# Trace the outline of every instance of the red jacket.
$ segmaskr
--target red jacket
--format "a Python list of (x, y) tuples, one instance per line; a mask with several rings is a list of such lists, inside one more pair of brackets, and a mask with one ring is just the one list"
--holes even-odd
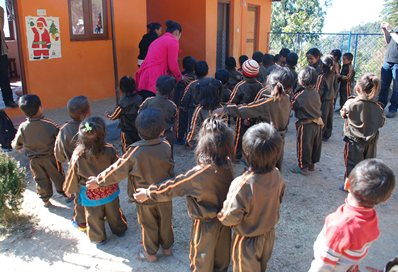
[(139, 91), (143, 90), (147, 90), (156, 93), (156, 81), (160, 76), (165, 75), (170, 75), (176, 78), (177, 82), (181, 80), (182, 76), (178, 63), (179, 43), (177, 39), (170, 33), (166, 33), (160, 37), (153, 42), (150, 46), (146, 58), (136, 75), (136, 79)]

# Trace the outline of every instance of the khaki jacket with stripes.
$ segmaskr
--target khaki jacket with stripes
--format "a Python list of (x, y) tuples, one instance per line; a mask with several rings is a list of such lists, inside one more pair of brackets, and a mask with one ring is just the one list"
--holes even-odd
[(184, 110), (193, 109), (197, 106), (198, 102), (198, 96), (197, 92), (196, 87), (199, 83), (199, 79), (196, 79), (188, 84), (185, 89), (181, 99), (180, 107), (184, 109)]
[(199, 165), (185, 173), (180, 175), (157, 186), (150, 186), (148, 193), (149, 198), (156, 201), (166, 201), (170, 198), (178, 196), (186, 196), (187, 198), (188, 213), (192, 219), (199, 219), (203, 220), (216, 218), (217, 214), (221, 209), (231, 183), (233, 178), (232, 166), (227, 166), (223, 168), (219, 168), (208, 164), (206, 165)]
[(166, 129), (170, 129), (173, 128), (176, 120), (177, 114), (177, 107), (174, 102), (162, 96), (156, 95), (158, 96), (147, 98), (141, 105), (139, 111), (140, 112), (145, 109), (150, 108), (155, 108), (160, 110), (163, 114), (166, 125)]
[(73, 153), (70, 165), (68, 172), (67, 177), (64, 184), (64, 191), (71, 194), (80, 192), (80, 186), (85, 186), (88, 178), (92, 176), (96, 176), (111, 165), (116, 162), (118, 158), (117, 151), (113, 145), (109, 144), (105, 144), (104, 149), (102, 153), (96, 156), (90, 156), (76, 150)]
[(188, 145), (192, 146), (197, 139), (196, 139), (199, 132), (205, 119), (212, 115), (212, 110), (205, 109), (201, 106), (198, 106), (195, 111), (193, 115), (191, 123), (190, 130), (187, 135), (187, 140), (186, 140)]
[(266, 122), (271, 124), (279, 131), (285, 131), (288, 125), (290, 113), (290, 99), (288, 95), (284, 94), (277, 99), (277, 98), (268, 95), (261, 99), (255, 102), (249, 103), (251, 104), (241, 106), (233, 105), (228, 105), (224, 107), (228, 114), (234, 117), (239, 117), (245, 119), (251, 118), (255, 119), (259, 122)]
[(107, 116), (111, 120), (115, 120), (120, 119), (119, 127), (123, 132), (135, 130), (135, 122), (140, 106), (142, 103), (142, 97), (138, 94), (128, 94), (123, 97), (118, 104), (118, 105), (113, 112)]
[(327, 73), (323, 73), (318, 76), (317, 85), (316, 84), (316, 89), (319, 93), (322, 102), (323, 101), (333, 101), (335, 98), (337, 94), (338, 90), (338, 86), (337, 77), (335, 71), (330, 71)]
[(303, 122), (313, 120), (320, 118), (322, 114), (321, 109), (321, 100), (319, 94), (315, 89), (311, 89), (307, 88), (297, 93), (294, 98), (292, 102), (292, 108), (295, 112), (295, 115), (299, 122)]
[(263, 86), (257, 79), (253, 78), (245, 78), (245, 79), (238, 83), (231, 94), (231, 97), (229, 103), (232, 104), (248, 104), (254, 101), (258, 93), (263, 87)]
[(55, 144), (54, 153), (57, 160), (62, 163), (70, 162), (74, 149), (75, 149), (78, 136), (78, 132), (80, 123), (80, 121), (71, 121), (62, 126), (56, 139)]
[(21, 123), (19, 127), (15, 137), (12, 143), (13, 148), (18, 150), (24, 148), (27, 156), (31, 159), (33, 158), (50, 156), (54, 155), (54, 147), (56, 138), (59, 131), (59, 126), (52, 121), (43, 117), (38, 118), (28, 118), (25, 122)]
[(358, 97), (350, 97), (344, 105), (341, 112), (345, 112), (346, 120), (344, 127), (344, 135), (351, 139), (359, 139), (367, 141), (373, 138), (377, 134), (378, 130), (384, 126), (385, 120), (384, 111), (381, 105), (376, 102), (367, 99), (362, 97), (356, 96)]
[(237, 232), (240, 236), (253, 237), (265, 234), (272, 230), (279, 220), (279, 214), (280, 206), (284, 193), (285, 185), (283, 177), (275, 167), (271, 172), (264, 174), (258, 174), (248, 171), (234, 180), (230, 186), (228, 194), (221, 211), (222, 217), (218, 219), (226, 226), (232, 226), (235, 232)]
[[(120, 159), (98, 175), (98, 184), (101, 186), (108, 186), (119, 182), (128, 177), (128, 183), (127, 187), (130, 198), (133, 199), (133, 195), (137, 188), (147, 188), (151, 185), (161, 182), (174, 176), (174, 163), (172, 157), (170, 144), (164, 139), (157, 138), (149, 141), (142, 140), (132, 144), (125, 154)], [(147, 204), (154, 204), (150, 200)]]

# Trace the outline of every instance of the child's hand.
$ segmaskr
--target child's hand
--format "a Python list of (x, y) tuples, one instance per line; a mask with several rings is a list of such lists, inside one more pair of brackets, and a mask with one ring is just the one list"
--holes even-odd
[(343, 107), (340, 111), (340, 114), (342, 118), (347, 118), (347, 114), (344, 108)]
[(147, 189), (142, 188), (138, 188), (136, 191), (135, 195), (134, 193), (133, 196), (134, 198), (137, 202), (142, 203), (148, 200), (149, 199), (147, 195)]
[(217, 213), (217, 218), (220, 219), (224, 216), (223, 215), (222, 212), (218, 212), (220, 213)]
[(87, 180), (86, 185), (87, 189), (95, 189), (99, 188), (99, 185), (97, 183), (97, 178), (95, 177), (89, 177), (88, 182)]
[(73, 196), (69, 193), (65, 192), (64, 193), (67, 198), (71, 198)]

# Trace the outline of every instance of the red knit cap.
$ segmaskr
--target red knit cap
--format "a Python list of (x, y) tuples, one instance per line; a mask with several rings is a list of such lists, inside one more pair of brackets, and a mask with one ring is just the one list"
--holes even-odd
[(244, 62), (242, 66), (243, 75), (246, 77), (251, 78), (256, 78), (259, 73), (259, 65), (255, 60), (251, 59), (249, 59)]

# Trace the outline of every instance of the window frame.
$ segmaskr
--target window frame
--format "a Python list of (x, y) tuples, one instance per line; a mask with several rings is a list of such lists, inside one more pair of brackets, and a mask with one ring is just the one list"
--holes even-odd
[[(11, 8), (12, 9), (12, 6), (9, 6), (10, 4), (7, 0), (3, 3), (5, 3), (5, 7), (3, 7), (4, 11), (4, 20), (6, 20), (8, 21), (8, 25), (10, 37), (5, 37), (6, 42), (7, 41), (12, 41), (16, 40), (15, 35), (15, 29), (13, 17), (12, 15), (11, 17), (9, 12)], [(12, 10), (10, 11), (12, 12)]]
[(90, 33), (86, 33), (81, 35), (73, 34), (72, 21), (72, 8), (71, 1), (73, 0), (68, 0), (69, 23), (70, 41), (90, 41), (107, 40), (109, 39), (108, 28), (108, 0), (101, 0), (102, 2), (103, 12), (102, 16), (103, 24), (103, 34), (95, 34), (92, 28), (93, 24), (92, 7), (92, 0), (82, 0), (84, 26), (85, 32), (88, 28), (90, 31)]

